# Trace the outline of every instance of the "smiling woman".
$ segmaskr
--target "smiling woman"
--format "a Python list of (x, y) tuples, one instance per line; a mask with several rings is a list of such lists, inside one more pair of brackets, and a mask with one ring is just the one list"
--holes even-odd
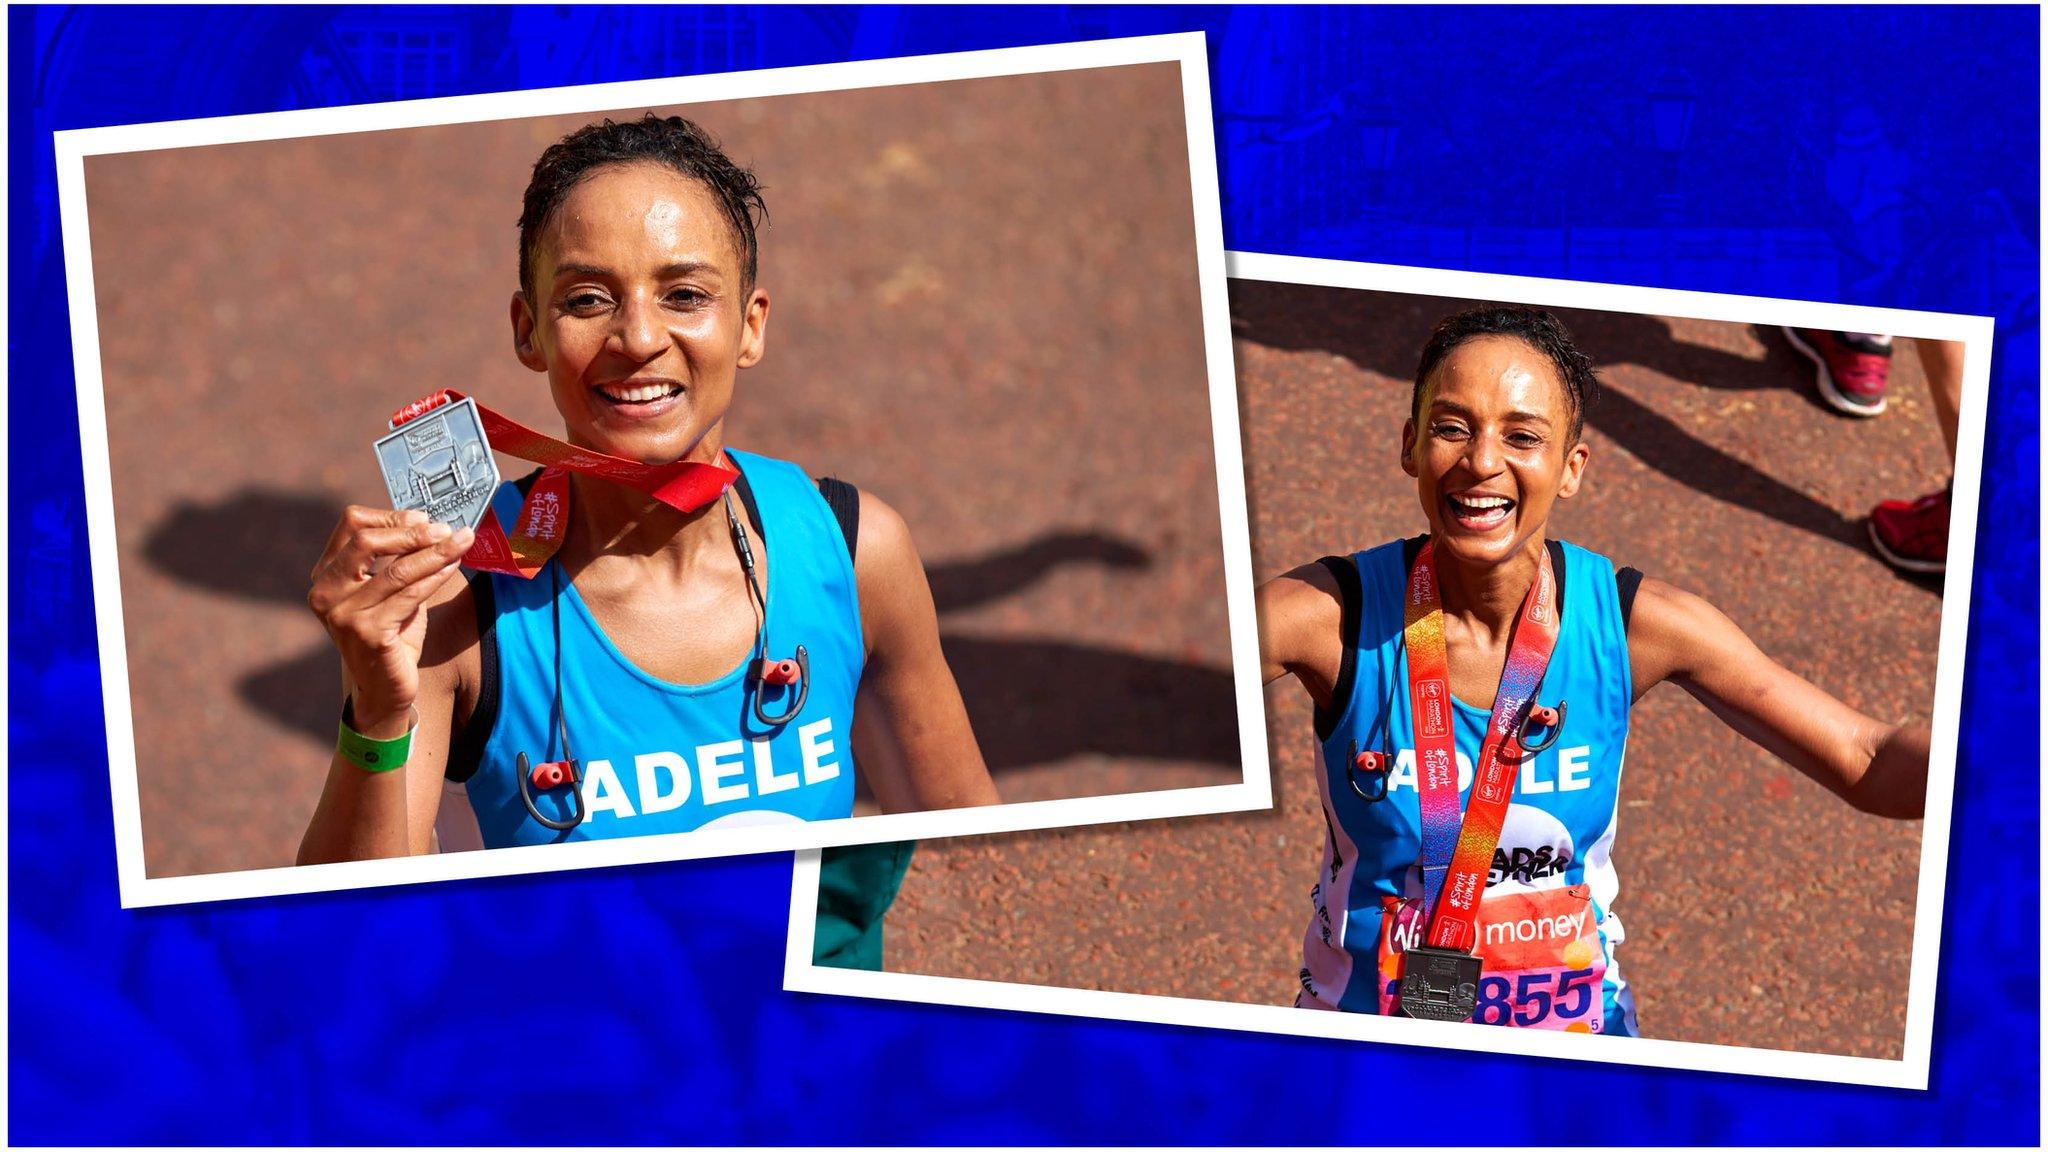
[(696, 465), (717, 479), (695, 500), (659, 499), (640, 489), (555, 467), (501, 486), (492, 501), (497, 524), (559, 523), (549, 554), (526, 575), (491, 570), (456, 579), (476, 539), (414, 513), (350, 506), (315, 569), (309, 601), (343, 658), (346, 704), (324, 791), (298, 854), (301, 863), (692, 830), (712, 826), (851, 816), (856, 764), (885, 812), (996, 803), (997, 798), (941, 648), (929, 583), (902, 519), (886, 504), (838, 480), (813, 481), (796, 465), (730, 449), (723, 435), (739, 372), (764, 358), (771, 298), (757, 283), (757, 220), (766, 212), (755, 180), (688, 119), (652, 116), (586, 126), (549, 148), (535, 165), (521, 222), (519, 287), (509, 302), (515, 356), (547, 381), (571, 446), (644, 466)]
[(1580, 1032), (1636, 1035), (1635, 999), (1615, 960), (1623, 929), (1612, 909), (1619, 882), (1610, 859), (1630, 706), (1658, 683), (1675, 681), (1734, 729), (1864, 811), (1914, 819), (1925, 802), (1929, 731), (1875, 721), (1785, 669), (1706, 601), (1547, 535), (1553, 505), (1580, 492), (1592, 453), (1581, 432), (1596, 383), (1590, 364), (1554, 316), (1528, 308), (1494, 307), (1463, 312), (1439, 322), (1421, 356), (1401, 441), (1402, 469), (1415, 480), (1427, 534), (1296, 568), (1259, 589), (1264, 680), (1293, 675), (1313, 701), (1326, 841), (1296, 1005)]

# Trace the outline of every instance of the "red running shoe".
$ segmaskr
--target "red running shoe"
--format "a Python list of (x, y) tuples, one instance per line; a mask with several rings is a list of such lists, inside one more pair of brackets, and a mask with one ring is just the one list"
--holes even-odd
[(1886, 411), (1885, 396), (1892, 353), (1891, 341), (1857, 333), (1847, 333), (1786, 327), (1782, 329), (1793, 347), (1817, 365), (1817, 386), (1823, 398), (1839, 412), (1868, 418)]
[(1875, 549), (1883, 559), (1897, 569), (1914, 573), (1944, 573), (1951, 508), (1951, 491), (1945, 489), (1912, 501), (1891, 500), (1880, 503), (1869, 515), (1869, 534)]

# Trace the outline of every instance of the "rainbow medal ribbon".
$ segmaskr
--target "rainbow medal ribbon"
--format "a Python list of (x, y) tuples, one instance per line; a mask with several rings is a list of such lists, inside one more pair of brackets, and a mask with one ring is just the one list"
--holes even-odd
[[(440, 521), (476, 529), (476, 539), (461, 561), (469, 568), (532, 579), (566, 540), (571, 472), (627, 486), (684, 513), (694, 512), (717, 500), (739, 476), (732, 469), (690, 461), (650, 465), (574, 446), (523, 425), (449, 388), (411, 402), (391, 415), (389, 434), (376, 441), (377, 456), (396, 509), (421, 509)], [(526, 494), (516, 522), (508, 533), (489, 504), (500, 479), (491, 455), (493, 449), (544, 467)]]
[(456, 403), (441, 405), (408, 422), (392, 425), (392, 430), (375, 442), (374, 449), (393, 507), (399, 511), (417, 510), (455, 529), (477, 527), (486, 515), (500, 478), (475, 400), (464, 399)]
[(1409, 575), (1404, 628), (1421, 813), (1424, 944), (1404, 950), (1399, 1003), (1405, 1016), (1461, 1023), (1472, 1018), (1484, 963), (1475, 953), (1479, 905), (1523, 754), (1521, 733), (1556, 642), (1559, 626), (1555, 580), (1547, 547), (1535, 579), (1519, 610), (1465, 811), (1460, 819), (1452, 708), (1442, 606), (1431, 541), (1425, 542)]

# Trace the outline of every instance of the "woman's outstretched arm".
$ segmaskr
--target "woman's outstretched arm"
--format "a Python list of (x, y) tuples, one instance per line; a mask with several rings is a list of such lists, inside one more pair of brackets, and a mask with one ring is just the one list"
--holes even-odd
[(1918, 819), (1924, 811), (1930, 736), (1928, 728), (1888, 724), (1862, 713), (1780, 665), (1755, 645), (1742, 629), (1707, 601), (1654, 579), (1644, 579), (1634, 602), (1629, 628), (1629, 650), (1635, 699), (1665, 679), (1679, 684), (1735, 730), (1865, 812), (1898, 819)]
[(1258, 587), (1255, 596), (1259, 627), (1262, 682), (1269, 683), (1283, 675), (1295, 675), (1318, 707), (1328, 708), (1343, 661), (1342, 602), (1336, 579), (1324, 565), (1316, 561), (1296, 568)]

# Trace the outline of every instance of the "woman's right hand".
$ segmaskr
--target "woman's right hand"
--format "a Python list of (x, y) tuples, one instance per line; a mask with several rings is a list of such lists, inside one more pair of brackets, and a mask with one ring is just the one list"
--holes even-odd
[(353, 729), (373, 739), (396, 738), (409, 728), (409, 715), (419, 692), (419, 665), (427, 628), (426, 602), (457, 572), (460, 560), (475, 538), (472, 529), (454, 531), (418, 512), (349, 505), (314, 568), (308, 602), (340, 653), (353, 698)]

